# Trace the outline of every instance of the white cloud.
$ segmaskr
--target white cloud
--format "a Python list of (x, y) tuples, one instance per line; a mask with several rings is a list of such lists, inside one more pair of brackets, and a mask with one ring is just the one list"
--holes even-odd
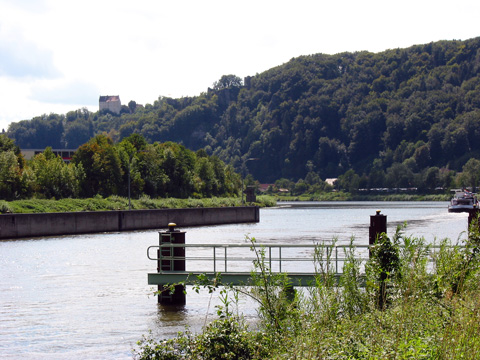
[(16, 33), (6, 31), (2, 31), (2, 27), (0, 27), (0, 61), (0, 76), (23, 78), (50, 78), (59, 76), (60, 73), (53, 63), (53, 51), (48, 49), (43, 49), (37, 46), (34, 42), (26, 40)]
[(95, 84), (94, 84), (80, 80), (68, 80), (66, 81), (58, 81), (45, 83), (43, 82), (32, 87), (31, 95), (28, 97), (33, 100), (44, 103), (57, 104), (76, 105), (93, 106), (98, 105), (98, 89)]

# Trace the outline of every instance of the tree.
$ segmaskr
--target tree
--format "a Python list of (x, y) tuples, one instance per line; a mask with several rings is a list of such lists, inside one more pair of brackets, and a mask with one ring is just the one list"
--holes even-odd
[[(122, 185), (120, 189), (119, 193), (130, 198), (131, 196), (136, 197), (142, 194), (144, 185), (144, 181), (141, 176), (137, 165), (138, 163), (138, 158), (140, 149), (144, 149), (146, 145), (142, 142), (146, 141), (140, 135), (132, 134), (132, 135), (122, 140), (116, 147), (122, 165), (123, 177)], [(138, 150), (136, 146), (138, 146)]]
[(467, 186), (471, 186), (473, 190), (471, 191), (476, 192), (476, 188), (478, 187), (480, 178), (480, 160), (471, 157), (463, 167), (462, 179), (463, 184)]
[(353, 169), (349, 169), (345, 174), (339, 176), (336, 185), (339, 189), (344, 190), (345, 190), (351, 193), (355, 193), (358, 190), (359, 186), (360, 179)]
[(195, 154), (181, 145), (170, 142), (160, 144), (154, 144), (155, 150), (160, 161), (159, 165), (163, 173), (167, 179), (162, 189), (162, 196), (169, 197), (174, 197), (185, 198), (191, 195), (195, 189), (194, 171), (195, 165)]
[(107, 135), (102, 134), (96, 136), (87, 143), (81, 146), (74, 154), (73, 161), (77, 166), (81, 164), (85, 172), (85, 179), (82, 184), (82, 189), (81, 194), (86, 197), (94, 196), (98, 194), (104, 196), (108, 196), (119, 193), (122, 185), (122, 181), (123, 171), (121, 165), (120, 158), (117, 150), (113, 145), (113, 141)]
[(162, 160), (159, 147), (156, 145), (148, 144), (142, 152), (138, 154), (138, 161), (136, 165), (141, 178), (144, 182), (144, 193), (154, 198), (162, 196), (165, 196), (165, 191), (166, 185), (169, 180), (162, 166), (163, 161)]
[(131, 143), (137, 152), (142, 151), (145, 149), (148, 144), (144, 137), (138, 133), (134, 133), (130, 135), (124, 138), (123, 138), (122, 142), (127, 142)]
[(424, 186), (427, 190), (432, 191), (438, 186), (439, 186), (439, 179), (440, 175), (439, 168), (437, 167), (429, 167), (425, 172), (424, 178), (423, 181)]
[(411, 186), (413, 182), (413, 173), (405, 164), (401, 163), (395, 163), (387, 170), (386, 175), (386, 183), (388, 187), (395, 188), (406, 188)]
[(131, 113), (134, 113), (137, 105), (135, 101), (131, 100), (128, 104), (128, 108), (129, 108)]
[(89, 141), (94, 135), (93, 130), (93, 125), (91, 120), (79, 118), (74, 121), (70, 122), (65, 125), (63, 140), (66, 148), (72, 149), (76, 149), (81, 145)]
[(66, 164), (60, 156), (54, 156), (51, 148), (47, 147), (44, 152), (36, 155), (30, 163), (30, 167), (33, 172), (33, 189), (35, 193), (46, 198), (54, 198), (56, 199), (72, 197), (78, 197), (80, 192), (80, 183), (84, 177), (83, 169), (82, 165)]
[(240, 87), (244, 84), (241, 78), (235, 75), (231, 74), (229, 75), (223, 75), (218, 81), (214, 82), (213, 86), (214, 90), (219, 90), (234, 87)]
[(0, 198), (4, 200), (13, 200), (20, 195), (19, 191), (21, 187), (21, 174), (18, 159), (13, 150), (8, 150), (6, 151), (0, 151)]
[(211, 162), (205, 157), (197, 158), (195, 173), (197, 174), (198, 180), (198, 186), (200, 194), (205, 197), (210, 197), (214, 195), (218, 195), (218, 189), (219, 185)]

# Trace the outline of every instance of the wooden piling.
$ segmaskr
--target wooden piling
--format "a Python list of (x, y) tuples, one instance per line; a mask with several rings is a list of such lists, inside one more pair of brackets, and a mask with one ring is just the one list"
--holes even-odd
[[(387, 231), (387, 216), (385, 215), (380, 214), (381, 210), (377, 210), (375, 215), (370, 216), (369, 239), (369, 245), (372, 246), (375, 244), (376, 240), (381, 233), (386, 233)], [(368, 254), (371, 254), (370, 250)]]

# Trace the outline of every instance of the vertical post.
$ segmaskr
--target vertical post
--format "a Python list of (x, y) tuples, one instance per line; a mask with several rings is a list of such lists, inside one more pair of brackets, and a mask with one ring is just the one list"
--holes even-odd
[(252, 186), (247, 186), (247, 187), (245, 190), (246, 198), (246, 202), (248, 203), (252, 203), (256, 202), (255, 188)]
[(131, 210), (131, 178), (130, 171), (131, 171), (130, 167), (131, 157), (128, 164), (128, 196), (129, 210)]
[(241, 175), (242, 177), (241, 192), (241, 203), (243, 207), (244, 204), (244, 180), (243, 175)]
[(279, 245), (279, 271), (282, 272), (282, 254), (281, 249), (282, 249)]
[(335, 246), (335, 268), (336, 274), (340, 273), (338, 271), (338, 248), (339, 247)]
[[(157, 272), (178, 271), (185, 271), (185, 247), (164, 247), (158, 249), (158, 255)], [(164, 288), (164, 285), (158, 285), (159, 294), (158, 297), (158, 303), (164, 305), (184, 305), (186, 302), (186, 298), (183, 285), (176, 285), (174, 288), (174, 293), (170, 295), (170, 291)], [(175, 229), (176, 223), (168, 223), (168, 231), (160, 232), (159, 241), (160, 246), (164, 244), (185, 244), (185, 233)]]
[(227, 248), (225, 245), (224, 250), (224, 259), (225, 265), (224, 263), (225, 271), (225, 272), (229, 271), (227, 269)]
[[(257, 158), (248, 158), (243, 162), (241, 171), (242, 185), (241, 183), (242, 188), (241, 191), (242, 199), (241, 197), (242, 205), (244, 205), (244, 182), (245, 170), (246, 168), (248, 173), (248, 169), (246, 166), (247, 162), (249, 161), (253, 161), (260, 160)], [(252, 201), (253, 203), (254, 201), (255, 203), (256, 199)], [(248, 197), (246, 201), (248, 202)]]
[[(380, 214), (380, 210), (377, 210), (375, 215), (370, 216), (369, 239), (369, 246), (373, 246), (381, 233), (386, 233), (387, 229), (387, 217)], [(379, 309), (383, 310), (386, 299), (386, 282), (385, 284), (386, 276), (386, 272), (382, 271), (379, 278), (380, 284), (380, 288), (378, 292), (378, 305)], [(372, 253), (369, 247), (369, 255), (371, 258)]]
[[(376, 240), (381, 233), (386, 233), (387, 231), (387, 216), (385, 215), (380, 214), (381, 210), (377, 210), (375, 215), (370, 216), (369, 239), (369, 246), (371, 246), (375, 244)], [(371, 255), (371, 251), (369, 249), (369, 256)]]

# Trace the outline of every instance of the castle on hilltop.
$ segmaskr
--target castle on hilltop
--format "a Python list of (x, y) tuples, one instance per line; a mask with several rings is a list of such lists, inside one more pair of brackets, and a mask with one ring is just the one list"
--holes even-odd
[(119, 114), (121, 110), (121, 103), (119, 95), (109, 96), (111, 95), (107, 95), (105, 96), (100, 96), (99, 99), (99, 109), (100, 111), (104, 109), (106, 109), (112, 112), (112, 113)]

